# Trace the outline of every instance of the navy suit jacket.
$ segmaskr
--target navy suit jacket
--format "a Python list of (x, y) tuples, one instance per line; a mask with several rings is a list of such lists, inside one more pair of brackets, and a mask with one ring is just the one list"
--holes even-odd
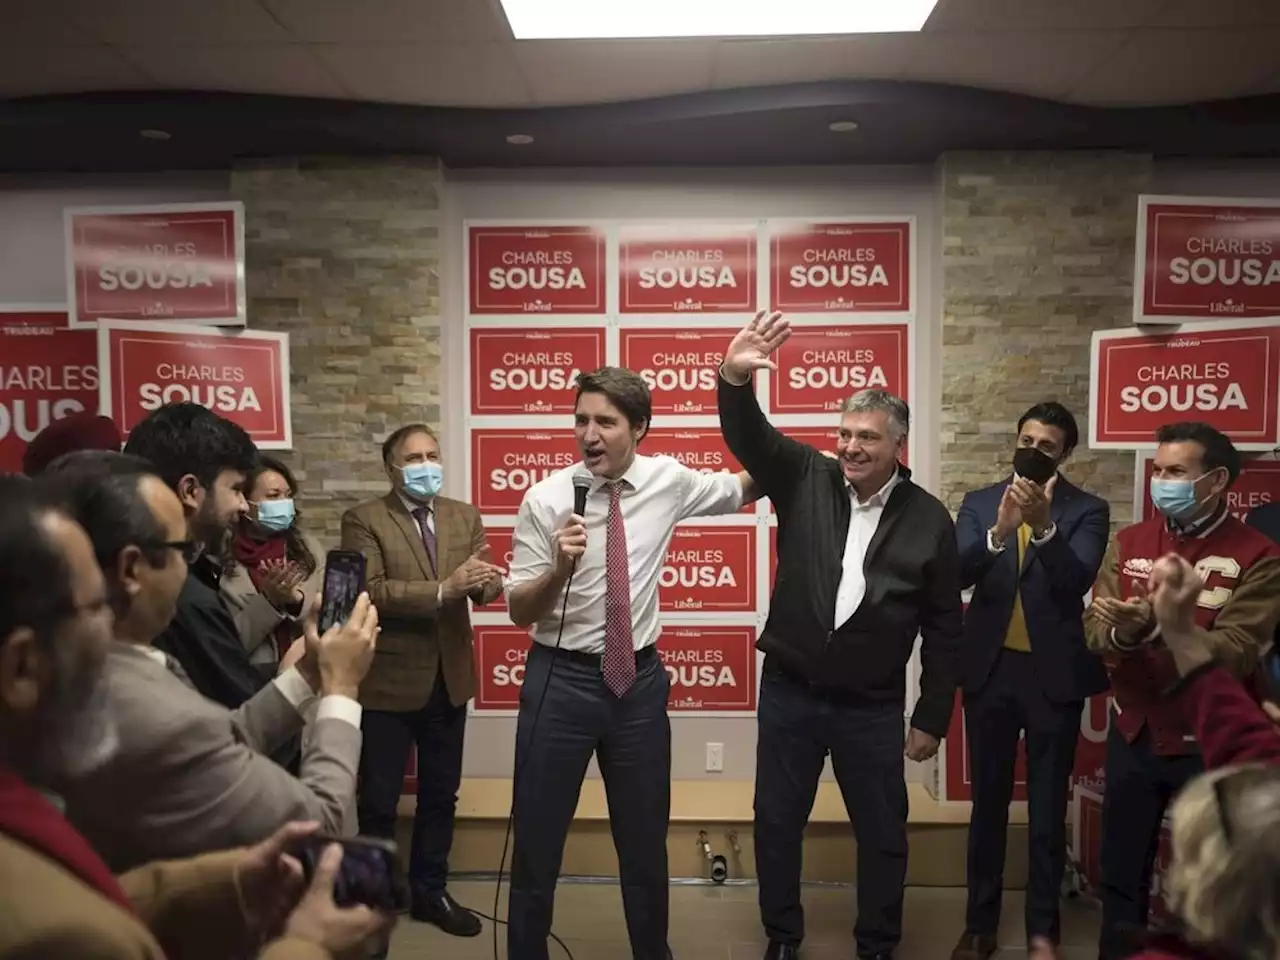
[(995, 524), (1000, 500), (1012, 477), (965, 495), (956, 523), (963, 586), (975, 588), (965, 616), (962, 652), (962, 685), (967, 695), (977, 693), (986, 683), (1003, 645), (1012, 614), (1016, 588), (1020, 588), (1035, 669), (1046, 697), (1057, 704), (1078, 701), (1107, 689), (1108, 681), (1100, 659), (1086, 650), (1083, 623), (1084, 597), (1092, 587), (1109, 540), (1109, 503), (1072, 485), (1060, 474), (1054, 489), (1051, 514), (1058, 531), (1042, 546), (1027, 545), (1023, 565), (1018, 569), (1016, 540), (1012, 537), (1004, 552), (994, 555), (988, 550), (987, 531)]

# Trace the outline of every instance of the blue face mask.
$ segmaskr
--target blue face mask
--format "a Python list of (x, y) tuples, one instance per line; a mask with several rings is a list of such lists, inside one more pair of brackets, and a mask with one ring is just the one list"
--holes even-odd
[(1195, 480), (1151, 478), (1149, 488), (1152, 501), (1157, 510), (1168, 518), (1177, 519), (1185, 519), (1195, 512), (1201, 504), (1195, 493), (1195, 484), (1207, 474)]
[(442, 467), (438, 463), (426, 462), (406, 465), (400, 469), (404, 479), (405, 490), (412, 496), (423, 498), (432, 497), (439, 493), (442, 487), (443, 477)]
[(292, 526), (295, 516), (295, 508), (293, 499), (279, 499), (259, 501), (255, 504), (258, 524), (265, 529), (274, 532), (280, 532), (288, 529)]

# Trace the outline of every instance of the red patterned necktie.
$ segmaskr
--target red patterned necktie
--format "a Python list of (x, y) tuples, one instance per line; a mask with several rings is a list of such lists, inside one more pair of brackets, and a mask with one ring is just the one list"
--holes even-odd
[(606, 614), (605, 649), (602, 666), (603, 677), (607, 687), (620, 699), (629, 690), (635, 680), (636, 666), (633, 641), (629, 563), (625, 529), (620, 504), (622, 481), (615, 481), (609, 484), (610, 503), (607, 521), (606, 560)]

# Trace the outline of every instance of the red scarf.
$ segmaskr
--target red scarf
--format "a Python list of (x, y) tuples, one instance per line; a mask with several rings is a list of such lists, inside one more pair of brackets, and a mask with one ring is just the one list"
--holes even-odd
[(136, 916), (134, 908), (108, 867), (87, 841), (55, 807), (51, 802), (8, 770), (0, 767), (0, 833), (20, 842), (42, 855), (56, 862), (87, 885), (131, 915)]
[[(256, 539), (237, 529), (234, 539), (233, 547), (236, 560), (244, 566), (255, 588), (262, 593), (260, 564), (271, 561), (285, 561), (287, 557), (287, 534), (275, 534), (265, 539)], [(278, 657), (283, 657), (293, 639), (293, 625), (285, 620), (274, 630), (274, 640)]]

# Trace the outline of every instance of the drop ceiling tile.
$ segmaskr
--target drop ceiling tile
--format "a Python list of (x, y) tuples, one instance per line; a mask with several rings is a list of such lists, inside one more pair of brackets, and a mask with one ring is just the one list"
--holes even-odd
[(1280, 42), (1280, 29), (1158, 30), (1137, 31), (1123, 47), (1080, 80), (1071, 90), (1072, 99), (1087, 103), (1130, 106), (1183, 103), (1231, 97), (1248, 92), (1274, 74)]
[(354, 98), (377, 101), (445, 106), (512, 106), (529, 104), (532, 97), (516, 64), (511, 44), (342, 43), (313, 45), (312, 50)]
[(302, 41), (328, 43), (351, 42), (403, 42), (416, 40), (429, 41), (440, 39), (441, 17), (436, 3), (419, 0), (277, 0), (262, 0), (263, 4), (294, 37)]
[[(1237, 26), (1280, 25), (1280, 2), (1276, 0), (1196, 0), (1167, 0), (1165, 8), (1151, 21), (1150, 26), (1181, 28)], [(1276, 54), (1280, 60), (1280, 51)]]
[(6, 0), (0, 8), (0, 45), (17, 47), (32, 44), (57, 44), (67, 45), (100, 43), (96, 36), (83, 30), (68, 13), (67, 4), (40, 0)]
[(516, 60), (538, 104), (581, 103), (643, 98), (708, 89), (711, 85), (714, 41), (635, 40), (631, 41), (526, 41), (513, 43)]
[(105, 42), (123, 44), (194, 44), (286, 41), (290, 38), (275, 19), (254, 0), (91, 0), (74, 4), (76, 22)]
[(168, 88), (315, 97), (343, 97), (345, 91), (306, 46), (298, 44), (242, 44), (234, 45), (178, 46), (165, 45), (127, 46), (119, 48), (123, 55), (154, 80), (157, 86)]
[(65, 47), (32, 46), (0, 47), (0, 96), (17, 96), (78, 93), (99, 90), (134, 90), (154, 87), (148, 78), (110, 48), (101, 45)]
[(783, 40), (737, 40), (719, 42), (715, 58), (714, 85), (720, 88), (738, 88), (751, 86), (842, 79), (895, 79), (900, 76), (918, 36), (914, 34), (880, 34), (872, 36)]
[(992, 27), (998, 19), (1002, 0), (939, 0), (924, 27), (925, 32), (944, 31), (973, 32)]
[(1129, 29), (1143, 25), (1159, 12), (1168, 0), (996, 0), (994, 20), (986, 25), (990, 30), (1032, 30), (1065, 29), (1088, 30)]
[(1104, 60), (1123, 44), (1126, 34), (1115, 31), (1055, 31), (1007, 32), (980, 34), (920, 34), (911, 46), (911, 54), (901, 74), (903, 79), (960, 85), (1026, 94), (1051, 99), (1061, 99), (1080, 82), (1092, 66)]

